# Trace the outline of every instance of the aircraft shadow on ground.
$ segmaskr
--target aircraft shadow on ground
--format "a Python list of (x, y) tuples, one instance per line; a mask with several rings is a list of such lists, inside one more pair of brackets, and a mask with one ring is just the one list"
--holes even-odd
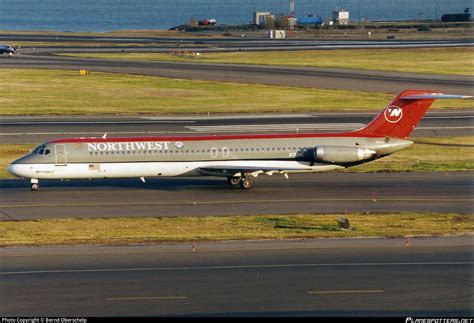
[[(213, 177), (191, 177), (189, 178), (149, 178), (144, 184), (139, 178), (111, 179), (82, 179), (60, 180), (40, 180), (40, 189), (45, 188), (115, 188), (138, 189), (145, 189), (161, 191), (176, 191), (195, 188), (218, 189), (240, 189), (239, 186), (232, 187), (227, 184), (225, 178)], [(368, 177), (355, 180), (349, 177), (341, 179), (341, 177), (328, 179), (314, 176), (314, 181), (285, 180), (277, 181), (278, 185), (276, 187), (274, 182), (269, 182), (267, 177), (255, 179), (254, 184), (254, 189), (259, 188), (273, 188), (277, 187), (286, 188), (293, 188), (297, 187), (315, 190), (320, 190), (348, 188), (352, 187), (359, 190), (367, 190), (390, 188), (401, 185), (398, 181), (388, 180), (375, 180)], [(27, 179), (5, 179), (0, 181), (0, 189), (29, 189), (31, 182)], [(409, 188), (418, 187), (424, 187), (427, 183), (419, 181), (415, 183), (403, 183), (402, 187)]]
[[(40, 189), (45, 188), (110, 188), (145, 189), (170, 191), (191, 188), (203, 187), (212, 188), (232, 188), (225, 183), (225, 179), (217, 178), (208, 178), (204, 179), (200, 178), (185, 178), (175, 179), (171, 178), (155, 179), (147, 179), (144, 184), (140, 179), (133, 178), (131, 179), (101, 179), (85, 180), (81, 179), (73, 180), (40, 180)], [(28, 180), (20, 180), (0, 180), (0, 189), (29, 189), (30, 184)]]

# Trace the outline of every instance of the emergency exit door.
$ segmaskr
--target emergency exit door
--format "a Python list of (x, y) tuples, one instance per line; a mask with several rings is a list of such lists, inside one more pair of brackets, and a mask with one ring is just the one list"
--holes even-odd
[(56, 144), (55, 147), (55, 164), (58, 166), (63, 166), (67, 164), (66, 153), (66, 149), (64, 144)]

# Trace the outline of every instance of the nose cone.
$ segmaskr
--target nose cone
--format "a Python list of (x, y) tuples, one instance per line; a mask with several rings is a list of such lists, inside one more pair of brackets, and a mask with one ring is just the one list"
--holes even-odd
[(8, 165), (8, 170), (12, 175), (17, 176), (18, 176), (15, 169), (16, 167), (14, 166), (16, 166), (15, 162), (13, 162)]
[(8, 169), (9, 172), (13, 175), (17, 177), (27, 178), (31, 178), (32, 166), (31, 164), (27, 164), (23, 162), (28, 158), (28, 156), (24, 156), (9, 164)]
[(22, 171), (22, 169), (24, 165), (18, 164), (15, 161), (8, 165), (8, 171), (13, 175), (17, 177), (24, 177), (21, 175), (25, 172)]

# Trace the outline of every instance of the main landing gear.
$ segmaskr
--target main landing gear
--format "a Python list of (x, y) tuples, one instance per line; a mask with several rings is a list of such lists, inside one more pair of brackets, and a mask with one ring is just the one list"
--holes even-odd
[(239, 183), (240, 188), (243, 189), (247, 189), (251, 188), (253, 183), (249, 178), (245, 177), (241, 178), (241, 179)]
[(39, 180), (37, 179), (31, 179), (31, 186), (30, 186), (32, 191), (35, 191), (39, 189)]
[(251, 188), (253, 183), (250, 178), (246, 177), (228, 177), (227, 179), (227, 183), (232, 186), (236, 186), (239, 185), (241, 189), (247, 189)]
[(240, 179), (242, 178), (238, 177), (228, 177), (227, 179), (227, 183), (231, 186), (235, 186), (239, 185)]

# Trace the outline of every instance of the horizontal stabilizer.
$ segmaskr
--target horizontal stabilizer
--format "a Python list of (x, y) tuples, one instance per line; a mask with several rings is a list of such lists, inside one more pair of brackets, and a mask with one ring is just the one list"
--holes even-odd
[(462, 99), (473, 98), (473, 96), (453, 95), (449, 94), (437, 93), (432, 93), (430, 94), (416, 95), (402, 96), (401, 99), (406, 100), (412, 100), (431, 99)]

